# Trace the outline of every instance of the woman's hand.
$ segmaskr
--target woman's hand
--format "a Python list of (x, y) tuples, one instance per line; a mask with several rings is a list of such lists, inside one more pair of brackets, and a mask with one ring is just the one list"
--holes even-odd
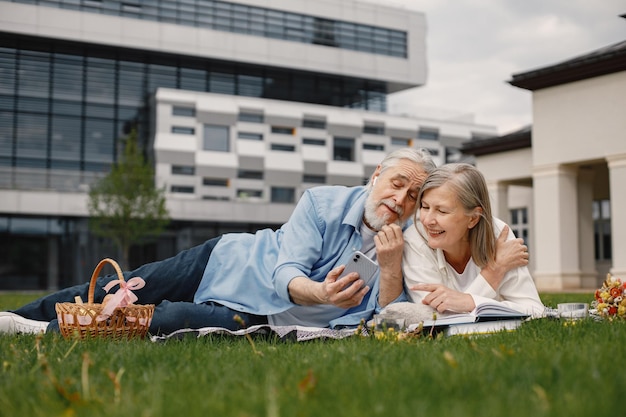
[(460, 292), (447, 287), (442, 284), (418, 284), (409, 288), (412, 290), (429, 292), (422, 300), (422, 303), (430, 306), (441, 313), (448, 311), (449, 312), (470, 312), (476, 307), (473, 299), (469, 294)]

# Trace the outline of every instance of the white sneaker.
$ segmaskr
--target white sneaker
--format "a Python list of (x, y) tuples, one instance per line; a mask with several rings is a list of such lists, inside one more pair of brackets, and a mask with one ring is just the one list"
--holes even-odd
[(45, 332), (49, 322), (27, 319), (14, 313), (8, 312), (0, 312), (0, 334), (16, 334), (20, 333), (27, 334), (36, 334)]

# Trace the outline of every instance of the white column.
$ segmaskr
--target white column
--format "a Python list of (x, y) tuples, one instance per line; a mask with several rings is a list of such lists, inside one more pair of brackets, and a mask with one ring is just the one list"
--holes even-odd
[(579, 246), (580, 260), (579, 264), (581, 272), (581, 287), (588, 289), (597, 289), (601, 284), (602, 280), (598, 281), (598, 273), (596, 269), (594, 251), (594, 227), (592, 210), (593, 196), (593, 187), (594, 171), (589, 168), (580, 168), (578, 171), (578, 204)]
[(581, 288), (581, 276), (579, 268), (578, 215), (577, 182), (576, 169), (563, 166), (553, 165), (533, 168), (534, 204), (534, 223), (533, 232), (535, 236), (535, 269), (534, 276), (536, 284), (539, 290), (559, 290)]
[(496, 217), (506, 222), (506, 223), (510, 223), (510, 219), (508, 203), (508, 185), (505, 183), (496, 181), (492, 181), (487, 184), (490, 197), (493, 214)]
[(626, 154), (607, 156), (609, 172), (609, 179), (611, 219), (612, 251), (612, 267), (610, 271), (612, 275), (626, 279)]

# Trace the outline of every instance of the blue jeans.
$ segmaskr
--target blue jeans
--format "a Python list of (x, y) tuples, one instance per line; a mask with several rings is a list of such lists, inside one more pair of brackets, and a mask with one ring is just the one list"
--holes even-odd
[[(124, 280), (137, 276), (142, 277), (146, 283), (144, 287), (134, 292), (138, 299), (137, 304), (155, 304), (155, 310), (149, 332), (154, 335), (167, 334), (182, 328), (221, 327), (234, 330), (242, 327), (233, 318), (236, 313), (242, 318), (246, 326), (267, 323), (267, 317), (239, 312), (214, 302), (198, 304), (193, 302), (194, 295), (202, 278), (209, 257), (220, 236), (193, 248), (183, 251), (168, 259), (143, 265), (132, 271), (124, 271)], [(47, 331), (59, 331), (55, 307), (56, 302), (74, 302), (76, 296), (80, 296), (85, 303), (88, 299), (89, 282), (64, 289), (41, 298), (21, 307), (13, 312), (26, 318), (43, 321), (50, 321)], [(94, 303), (101, 303), (106, 293), (103, 288), (108, 282), (117, 278), (116, 274), (97, 277), (94, 295)]]

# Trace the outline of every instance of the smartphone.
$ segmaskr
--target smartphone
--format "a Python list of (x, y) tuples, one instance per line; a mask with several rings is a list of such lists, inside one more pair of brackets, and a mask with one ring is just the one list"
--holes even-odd
[(360, 251), (355, 251), (352, 255), (343, 272), (341, 278), (351, 272), (357, 272), (359, 276), (365, 283), (365, 285), (370, 285), (373, 277), (378, 270), (378, 265), (372, 260)]

